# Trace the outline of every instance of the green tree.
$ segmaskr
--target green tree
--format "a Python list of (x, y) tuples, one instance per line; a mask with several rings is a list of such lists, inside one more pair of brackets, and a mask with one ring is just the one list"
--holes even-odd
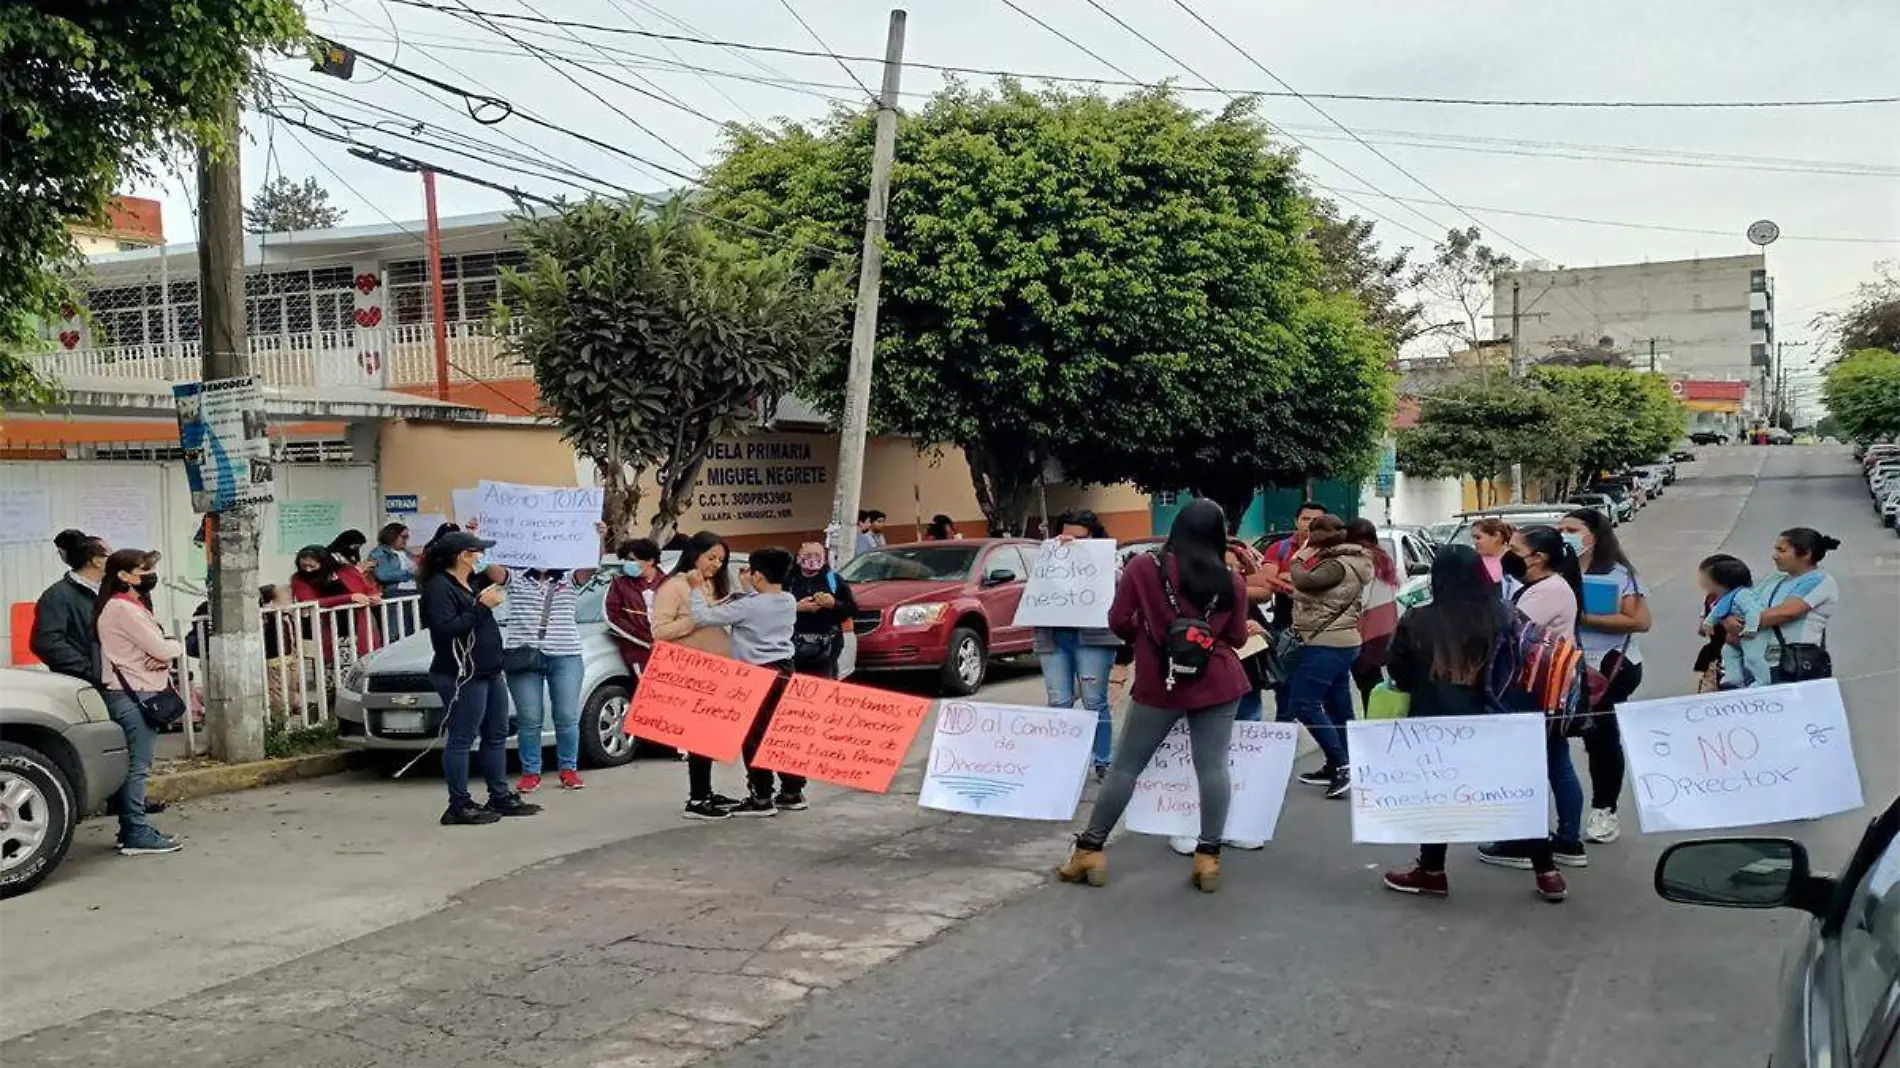
[(1335, 202), (1314, 196), (1311, 205), (1311, 237), (1321, 264), (1320, 288), (1325, 294), (1349, 296), (1363, 306), (1368, 323), (1381, 331), (1395, 351), (1428, 331), (1423, 305), (1408, 292), (1412, 273), (1409, 247), (1387, 254), (1374, 239), (1374, 223), (1361, 217), (1343, 215)]
[(280, 173), (259, 189), (243, 212), (244, 228), (251, 233), (281, 233), (336, 227), (344, 221), (344, 211), (330, 203), (330, 193), (311, 176), (298, 182)]
[(1421, 398), (1417, 423), (1397, 433), (1397, 465), (1408, 476), (1427, 478), (1469, 478), (1478, 484), (1481, 502), (1495, 503), (1495, 483), (1519, 463), (1529, 477), (1567, 480), (1580, 461), (1582, 452), (1574, 417), (1558, 396), (1547, 390), (1517, 383), (1468, 380), (1440, 388)]
[(1495, 336), (1490, 317), (1496, 278), (1517, 265), (1509, 255), (1497, 252), (1482, 242), (1482, 232), (1474, 226), (1461, 230), (1449, 230), (1444, 241), (1435, 244), (1431, 258), (1415, 265), (1410, 281), (1412, 287), (1440, 306), (1450, 309), (1458, 317), (1449, 326), (1453, 337), (1466, 348)]
[(1565, 367), (1539, 365), (1531, 370), (1530, 383), (1556, 397), (1579, 443), (1578, 473), (1587, 478), (1594, 473), (1649, 462), (1664, 452), (1686, 431), (1687, 410), (1673, 397), (1663, 377), (1629, 369), (1603, 366)]
[(1877, 348), (1858, 350), (1837, 363), (1830, 369), (1824, 382), (1823, 401), (1846, 438), (1863, 442), (1900, 437), (1900, 354)]
[[(294, 0), (115, 0), (111, 3), (7, 4), (0, 7), (0, 145), (0, 260), (0, 351), (37, 347), (40, 327), (71, 294), (57, 270), (77, 258), (66, 224), (104, 218), (111, 195), (130, 177), (150, 175), (154, 160), (180, 157), (202, 144), (220, 145), (224, 108), (250, 82), (255, 52), (293, 45), (303, 37), (303, 21)], [(0, 403), (40, 400), (48, 389), (24, 358), (0, 358)]]
[(518, 237), (528, 262), (502, 279), (513, 306), (499, 313), (518, 329), (506, 335), (511, 352), (532, 371), (539, 395), (572, 446), (599, 467), (607, 490), (604, 519), (616, 533), (631, 530), (641, 503), (641, 478), (651, 472), (660, 490), (649, 530), (657, 537), (674, 528), (716, 439), (757, 428), (817, 361), (833, 357), (846, 338), (848, 292), (835, 272), (810, 275), (789, 254), (761, 255), (690, 214), (678, 200), (655, 210), (644, 202), (589, 200), (555, 215), (523, 221)]
[(1853, 304), (1844, 311), (1825, 313), (1815, 318), (1813, 325), (1832, 335), (1840, 354), (1845, 356), (1869, 349), (1900, 353), (1900, 263), (1890, 261), (1879, 264), (1877, 278), (1859, 285)]
[[(1222, 484), (1245, 483), (1243, 498), (1268, 477), (1333, 469), (1370, 449), (1390, 403), (1383, 346), (1353, 301), (1320, 296), (1321, 264), (1310, 239), (1311, 217), (1290, 157), (1274, 148), (1245, 105), (1206, 117), (1159, 90), (1110, 99), (1062, 90), (1030, 91), (1006, 81), (991, 92), (952, 87), (906, 118), (899, 129), (881, 302), (872, 420), (881, 429), (964, 451), (978, 500), (994, 525), (1018, 530), (1047, 460), (1058, 460), (1070, 479), (1203, 491), (1214, 477), (1205, 464), (1223, 462)], [(737, 129), (724, 159), (709, 172), (710, 206), (717, 214), (800, 241), (850, 248), (861, 227), (871, 143), (869, 116), (839, 112), (822, 126)], [(822, 362), (808, 395), (835, 416), (841, 411), (844, 362)], [(1324, 360), (1342, 358), (1328, 380)]]

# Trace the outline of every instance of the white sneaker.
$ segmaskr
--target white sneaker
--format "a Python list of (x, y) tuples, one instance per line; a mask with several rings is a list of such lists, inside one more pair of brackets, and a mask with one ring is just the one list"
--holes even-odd
[(1184, 836), (1169, 837), (1169, 847), (1179, 855), (1187, 856), (1195, 853), (1198, 843), (1198, 839), (1194, 837)]
[(1588, 813), (1585, 823), (1584, 837), (1587, 842), (1596, 843), (1608, 843), (1617, 840), (1620, 834), (1618, 815), (1615, 811), (1604, 809), (1593, 809)]
[(1227, 847), (1243, 850), (1263, 850), (1266, 843), (1262, 840), (1223, 838), (1223, 844)]

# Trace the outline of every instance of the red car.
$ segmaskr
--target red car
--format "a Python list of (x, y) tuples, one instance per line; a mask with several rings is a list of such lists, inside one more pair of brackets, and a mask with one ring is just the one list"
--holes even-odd
[(936, 670), (944, 693), (960, 696), (973, 693), (983, 684), (990, 658), (1031, 652), (1032, 629), (1012, 624), (1038, 542), (1016, 539), (970, 539), (887, 546), (854, 557), (839, 573), (851, 586), (859, 610), (853, 622), (857, 641), (856, 672)]

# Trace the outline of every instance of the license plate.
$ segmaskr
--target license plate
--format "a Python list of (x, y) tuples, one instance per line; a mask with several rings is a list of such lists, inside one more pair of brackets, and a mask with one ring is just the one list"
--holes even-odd
[(427, 733), (425, 714), (419, 711), (384, 711), (381, 717), (381, 733), (390, 734), (420, 735)]

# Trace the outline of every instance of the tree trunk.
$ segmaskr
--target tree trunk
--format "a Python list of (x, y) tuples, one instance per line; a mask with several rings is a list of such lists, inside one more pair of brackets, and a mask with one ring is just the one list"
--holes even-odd
[(1194, 495), (1212, 500), (1223, 509), (1229, 535), (1238, 534), (1240, 525), (1252, 503), (1258, 487), (1251, 479), (1226, 478), (1203, 483), (1192, 488)]
[(989, 533), (993, 536), (1019, 534), (1028, 509), (1033, 488), (1032, 480), (1021, 464), (1013, 465), (999, 461), (980, 443), (967, 443), (962, 446), (971, 477), (974, 493), (989, 525)]
[(657, 508), (652, 521), (650, 537), (663, 544), (676, 528), (678, 519), (685, 509), (695, 488), (711, 444), (710, 438), (700, 444), (689, 454), (671, 456), (659, 469), (660, 483)]

